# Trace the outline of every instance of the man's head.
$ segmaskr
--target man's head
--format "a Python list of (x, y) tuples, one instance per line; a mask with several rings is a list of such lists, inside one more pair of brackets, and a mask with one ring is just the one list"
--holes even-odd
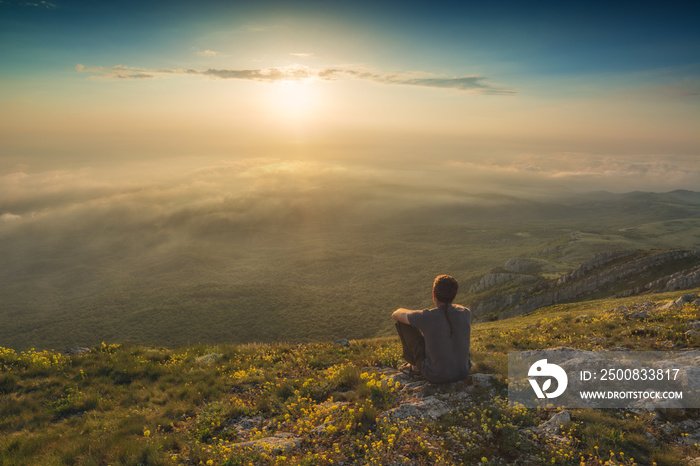
[(456, 296), (458, 289), (458, 283), (454, 277), (447, 275), (441, 275), (435, 278), (433, 289), (433, 295), (436, 302), (440, 302), (446, 304), (452, 303)]

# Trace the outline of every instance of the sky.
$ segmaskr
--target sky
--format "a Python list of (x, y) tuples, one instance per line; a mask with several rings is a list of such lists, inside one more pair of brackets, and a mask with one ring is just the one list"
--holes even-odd
[(447, 190), (457, 197), (487, 193), (535, 196), (602, 190), (615, 192), (697, 190), (700, 185), (700, 6), (687, 2), (578, 2), (385, 2), (157, 0), (136, 1), (0, 0), (0, 218), (5, 224), (63, 209), (64, 213), (139, 197), (141, 204), (194, 206), (223, 199), (283, 196), (287, 193), (337, 188), (355, 194), (372, 186), (397, 186), (397, 192)]

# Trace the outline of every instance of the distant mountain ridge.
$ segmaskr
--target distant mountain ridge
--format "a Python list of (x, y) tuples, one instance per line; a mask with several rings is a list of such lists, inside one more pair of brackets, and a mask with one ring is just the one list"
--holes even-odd
[[(666, 292), (692, 288), (700, 285), (700, 252), (693, 250), (673, 250), (669, 251), (619, 251), (600, 253), (588, 260), (572, 271), (552, 280), (544, 280), (534, 272), (501, 274), (492, 274), (492, 291), (486, 297), (471, 304), (471, 308), (477, 317), (489, 315), (493, 318), (505, 318), (528, 313), (541, 307), (580, 300), (615, 296), (620, 297), (636, 295), (646, 292)], [(477, 285), (471, 288), (475, 292), (485, 292), (488, 288), (487, 274)], [(502, 292), (504, 285), (515, 285), (515, 289), (506, 293)], [(503, 266), (507, 268), (512, 259)]]

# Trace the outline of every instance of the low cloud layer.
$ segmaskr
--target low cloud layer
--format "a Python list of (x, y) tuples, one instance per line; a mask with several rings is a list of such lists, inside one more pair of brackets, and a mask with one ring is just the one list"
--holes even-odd
[[(172, 75), (196, 75), (221, 79), (234, 79), (267, 82), (318, 80), (330, 81), (344, 79), (354, 79), (374, 82), (389, 85), (399, 85), (451, 89), (489, 95), (503, 95), (514, 94), (515, 90), (500, 87), (488, 82), (485, 76), (462, 76), (452, 77), (436, 76), (429, 73), (381, 73), (349, 68), (314, 68), (298, 65), (287, 67), (259, 69), (224, 69), (210, 68), (205, 70), (187, 69), (145, 69), (122, 66), (102, 67), (87, 67), (79, 63), (75, 68), (78, 72), (90, 74), (92, 78), (113, 79), (150, 79)], [(307, 54), (296, 54), (300, 56)]]
[(78, 228), (82, 224), (105, 229), (142, 228), (196, 235), (225, 231), (240, 231), (258, 228), (372, 222), (416, 208), (445, 205), (463, 205), (471, 208), (514, 202), (519, 198), (545, 200), (558, 199), (563, 195), (597, 190), (624, 191), (668, 191), (700, 185), (700, 169), (692, 158), (661, 161), (656, 159), (584, 156), (580, 154), (563, 154), (548, 156), (524, 154), (510, 160), (435, 160), (428, 171), (425, 167), (391, 169), (339, 163), (291, 160), (249, 159), (211, 164), (176, 174), (137, 181), (126, 176), (118, 177), (119, 169), (101, 173), (91, 169), (50, 171), (34, 173), (19, 171), (0, 175), (0, 233), (11, 233), (14, 229), (32, 225), (44, 231)]

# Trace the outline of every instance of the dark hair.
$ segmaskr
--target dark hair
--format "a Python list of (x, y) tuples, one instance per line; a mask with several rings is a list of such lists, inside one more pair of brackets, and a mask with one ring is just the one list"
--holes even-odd
[(454, 277), (447, 275), (440, 275), (434, 280), (433, 291), (437, 300), (445, 304), (444, 311), (450, 330), (450, 338), (454, 338), (454, 330), (453, 325), (449, 316), (449, 309), (450, 305), (456, 296), (458, 289), (458, 283)]
[(433, 286), (433, 291), (435, 294), (437, 300), (443, 303), (448, 304), (452, 303), (456, 296), (458, 291), (458, 283), (454, 277), (447, 275), (439, 275), (435, 280)]

